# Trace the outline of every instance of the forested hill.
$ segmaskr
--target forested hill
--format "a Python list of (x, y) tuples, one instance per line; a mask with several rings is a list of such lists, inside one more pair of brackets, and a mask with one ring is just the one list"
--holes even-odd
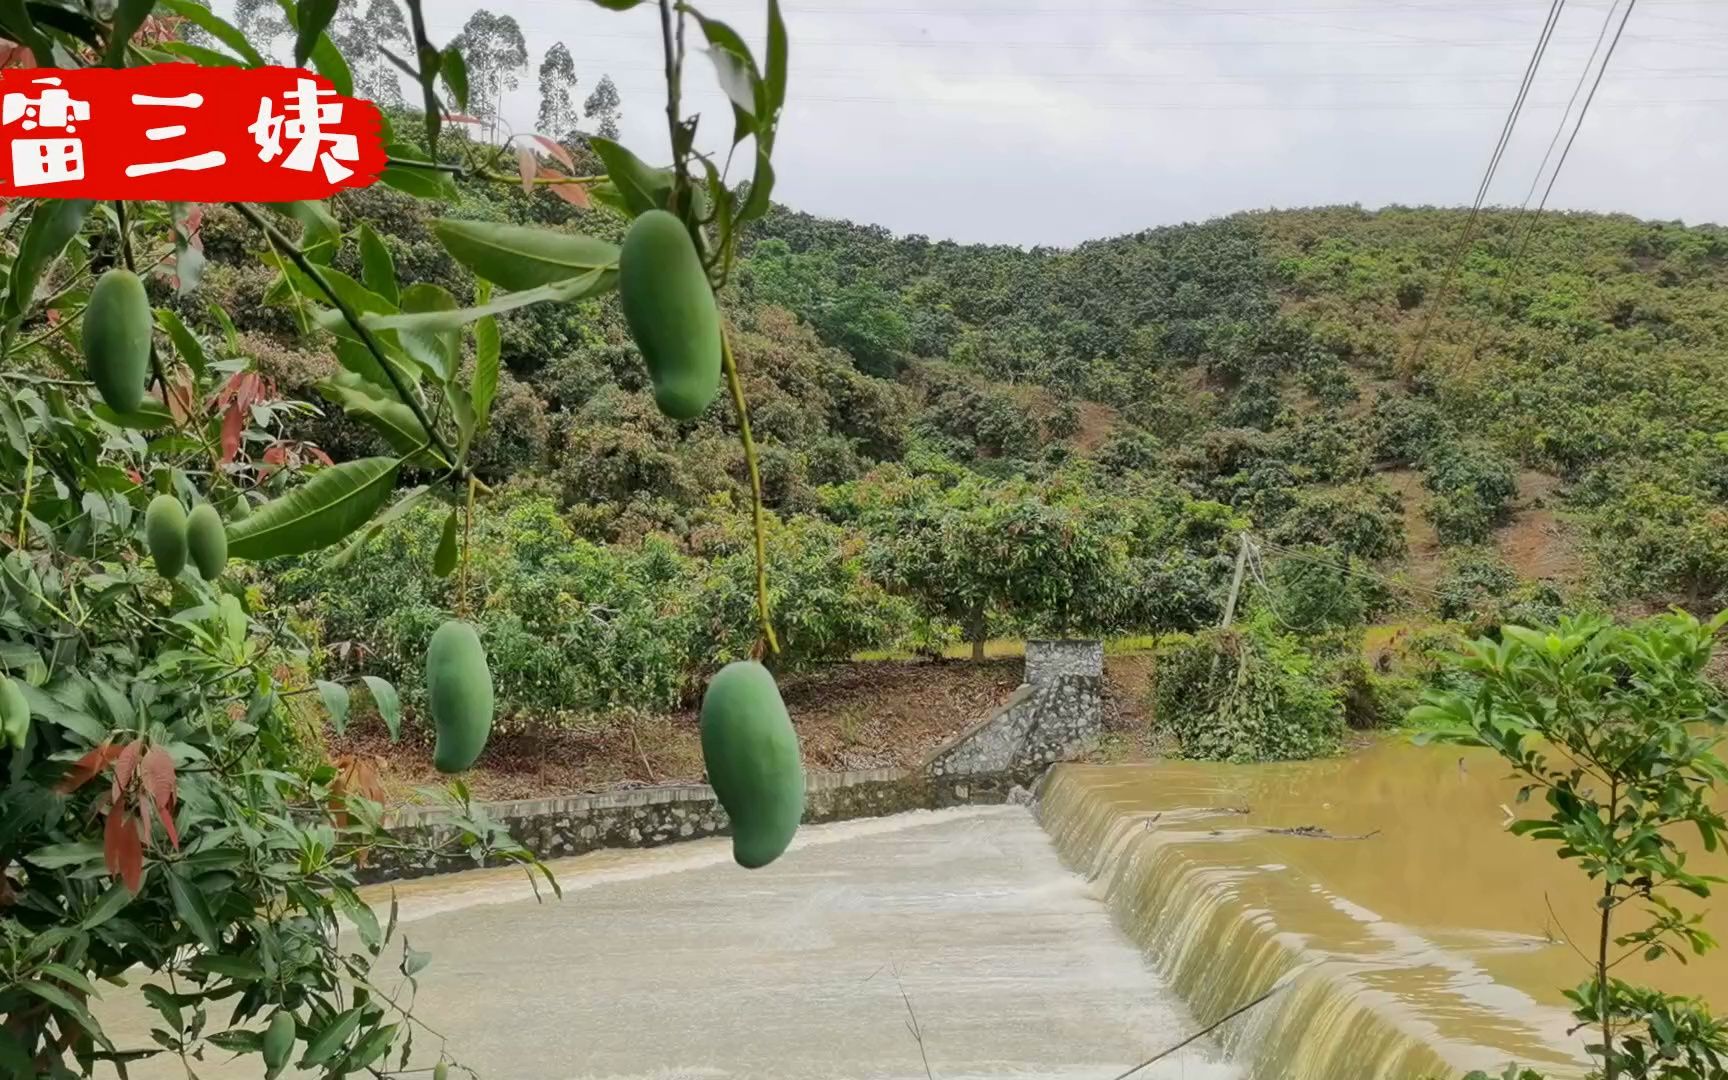
[[(1411, 617), (1479, 620), (1572, 607), (1717, 602), (1728, 583), (1728, 230), (1591, 215), (1485, 214), (1451, 275), (1466, 214), (1455, 210), (1333, 208), (1241, 215), (1049, 250), (951, 244), (779, 209), (757, 226), (723, 297), (746, 379), (771, 511), (772, 588), (788, 667), (876, 648), (924, 648), (993, 634), (1188, 630), (1217, 620), (1240, 529), (1262, 538), (1285, 619), (1327, 626)], [(526, 713), (675, 703), (715, 664), (750, 648), (753, 580), (743, 462), (725, 398), (699, 420), (674, 425), (659, 414), (611, 300), (529, 308), (502, 318), (506, 375), (477, 464), (500, 491), (477, 522), (472, 572), (485, 596), (481, 617), (506, 706)], [(443, 516), (430, 508), (390, 529), (344, 571), (312, 559), (279, 579), (284, 599), (302, 604), (325, 641), (356, 643), (411, 685), (418, 650), (449, 607), (449, 583), (423, 573)], [(371, 449), (372, 434), (342, 416), (328, 353), (308, 347), (267, 270), (238, 256), (249, 235), (215, 208), (203, 224), (210, 263), (199, 291), (174, 303), (211, 329), (210, 301), (234, 315), (241, 349), (285, 391), (326, 383), (328, 414), (294, 421), (299, 436), (347, 455)], [(430, 236), (427, 205), (379, 188), (343, 195), (332, 207), (346, 228), (367, 224), (385, 240), (400, 276), (470, 298), (475, 285)], [(539, 194), (478, 184), (455, 191), (445, 216), (549, 222), (616, 236), (622, 222)], [(352, 242), (335, 263), (360, 275)]]

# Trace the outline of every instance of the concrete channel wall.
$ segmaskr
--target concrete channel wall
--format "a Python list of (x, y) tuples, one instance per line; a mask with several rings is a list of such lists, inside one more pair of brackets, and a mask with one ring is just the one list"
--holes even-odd
[[(1003, 705), (932, 753), (920, 768), (806, 773), (806, 823), (818, 823), (894, 814), (909, 810), (1006, 801), (1015, 787), (1030, 787), (1051, 763), (1083, 755), (1096, 738), (1101, 718), (1102, 650), (1098, 642), (1080, 641), (1028, 642), (1025, 682)], [(661, 785), (586, 795), (483, 804), (484, 813), (507, 826), (513, 837), (545, 860), (605, 848), (645, 847), (728, 833), (726, 814), (708, 785)], [(382, 852), (363, 874), (368, 881), (400, 879), (473, 868), (473, 860), (463, 852), (441, 858), (412, 851)], [(410, 847), (442, 846), (451, 832), (438, 811), (407, 808), (393, 812), (390, 827)]]

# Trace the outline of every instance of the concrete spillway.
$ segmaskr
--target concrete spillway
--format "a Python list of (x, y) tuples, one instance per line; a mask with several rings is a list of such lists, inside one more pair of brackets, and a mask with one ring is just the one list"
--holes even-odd
[[(783, 1080), (924, 1078), (947, 1080), (1107, 1080), (1190, 1032), (1193, 1022), (1081, 878), (1063, 867), (1048, 838), (1025, 808), (999, 807), (919, 813), (805, 829), (795, 850), (767, 870), (747, 873), (731, 863), (727, 840), (700, 841), (649, 851), (604, 852), (557, 865), (565, 899), (537, 905), (520, 874), (488, 871), (399, 886), (404, 933), (436, 959), (423, 975), (416, 1014), (448, 1038), (451, 1053), (489, 1079)], [(1170, 1080), (1224, 1080), (1237, 1074), (1201, 1043), (1137, 1075)], [(125, 1007), (124, 1045), (148, 1044), (141, 1014)], [(176, 1061), (157, 1059), (132, 1076), (184, 1077)], [(197, 1070), (205, 1079), (257, 1075), (209, 1064)], [(907, 1024), (913, 1015), (922, 1034), (922, 1053)], [(432, 1040), (419, 1036), (417, 1060)]]

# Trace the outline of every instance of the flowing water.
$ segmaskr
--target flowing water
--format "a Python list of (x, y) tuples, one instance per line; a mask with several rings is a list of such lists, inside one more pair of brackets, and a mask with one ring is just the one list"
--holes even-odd
[[(1571, 1036), (1561, 991), (1586, 977), (1586, 963), (1570, 942), (1594, 944), (1592, 892), (1575, 866), (1554, 858), (1553, 847), (1505, 833), (1516, 786), (1493, 755), (1386, 740), (1346, 758), (1255, 767), (1179, 762), (1126, 766), (1061, 766), (1048, 781), (1040, 813), (1065, 860), (1092, 878), (1122, 925), (1202, 1022), (1213, 1020), (1284, 980), (1279, 994), (1219, 1031), (1227, 1050), (1253, 1080), (1417, 1079), (1481, 1068), (1494, 1072), (1513, 1059), (1561, 1076), (1581, 1073), (1582, 1037)], [(1627, 965), (1616, 974), (1728, 1006), (1728, 963), (1715, 954), (1694, 964)], [(1728, 920), (1716, 912), (1707, 922), (1718, 938), (1728, 937)], [(1728, 871), (1721, 856), (1695, 863), (1716, 874)], [(1311, 826), (1328, 836), (1272, 832)]]

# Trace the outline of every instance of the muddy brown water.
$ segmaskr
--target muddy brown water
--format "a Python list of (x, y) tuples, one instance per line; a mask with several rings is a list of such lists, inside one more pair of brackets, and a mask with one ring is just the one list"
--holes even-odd
[[(1560, 990), (1588, 977), (1584, 952), (1594, 943), (1593, 891), (1575, 864), (1560, 861), (1551, 845), (1508, 834), (1517, 785), (1498, 758), (1483, 752), (1412, 745), (1405, 739), (1389, 739), (1337, 760), (1251, 766), (1173, 762), (1128, 766), (1062, 766), (1044, 791), (1043, 822), (1068, 862), (1088, 875), (1128, 933), (1201, 1021), (1218, 1016), (1283, 979), (1288, 987), (1223, 1033), (1225, 1047), (1249, 1077), (1330, 1080), (1335, 1077), (1413, 1078), (1500, 1067), (1512, 1059), (1567, 1076), (1580, 1071), (1581, 1038), (1572, 1035)], [(1689, 964), (1628, 962), (1616, 974), (1728, 1007), (1728, 959), (1718, 952)], [(1728, 874), (1728, 858), (1718, 853), (1691, 864), (1707, 873)], [(1705, 921), (1715, 936), (1728, 941), (1728, 919), (1717, 909)], [(1270, 832), (1309, 826), (1344, 840)], [(1621, 929), (1630, 929), (1639, 912), (1629, 911)]]

